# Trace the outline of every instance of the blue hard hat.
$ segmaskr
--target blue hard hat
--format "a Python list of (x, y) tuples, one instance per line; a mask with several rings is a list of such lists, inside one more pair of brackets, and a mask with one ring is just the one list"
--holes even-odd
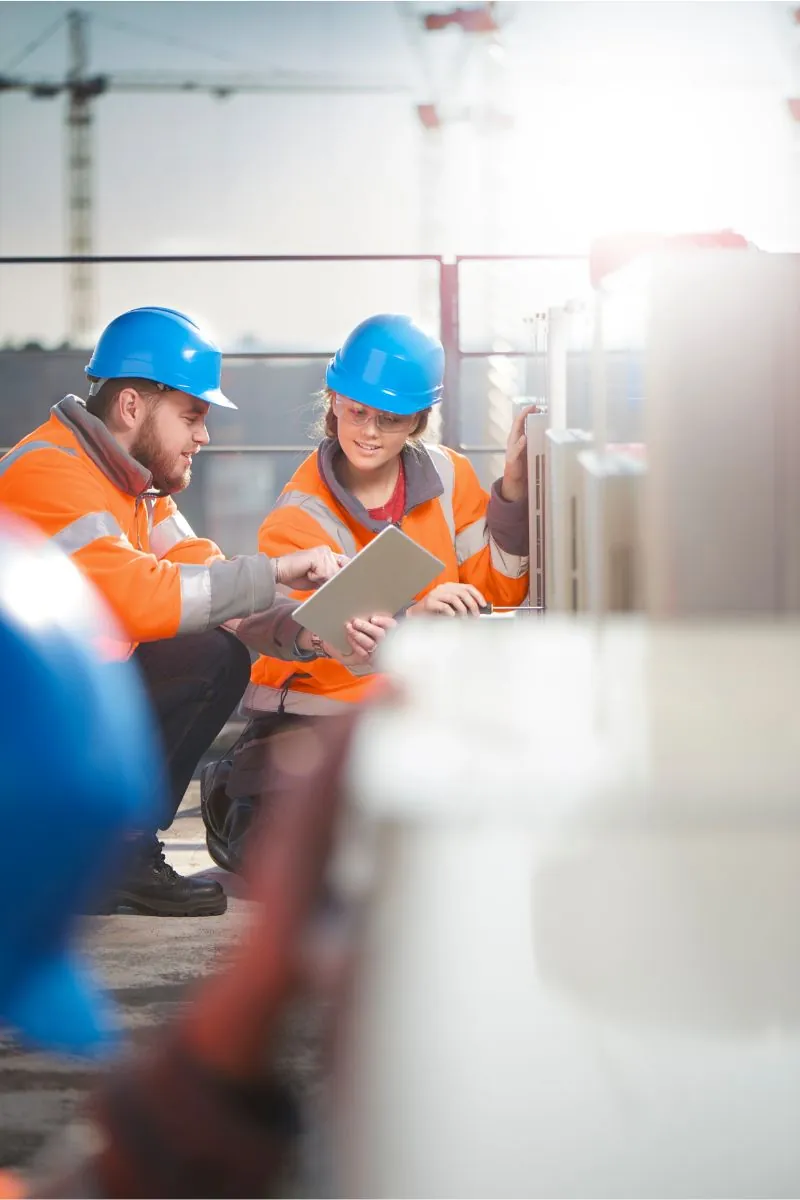
[(0, 513), (0, 658), (7, 704), (0, 727), (0, 816), (4, 849), (0, 886), (0, 1020), (39, 1047), (77, 1054), (99, 1054), (114, 1048), (118, 1036), (112, 1007), (69, 944), (76, 915), (94, 910), (122, 861), (126, 832), (156, 827), (164, 791), (157, 740), (146, 698), (134, 666), (129, 662), (104, 662), (96, 647), (100, 639), (121, 637), (95, 590), (69, 559), (27, 524), (5, 512)]
[(211, 404), (233, 409), (237, 407), (220, 390), (222, 358), (221, 350), (190, 316), (171, 308), (152, 306), (130, 310), (113, 319), (101, 334), (85, 373), (93, 379), (136, 378), (146, 379), (186, 393)]
[(440, 339), (422, 330), (408, 315), (380, 314), (366, 319), (354, 329), (327, 365), (326, 384), (330, 390), (369, 407), (402, 415), (408, 415), (425, 410), (441, 400), (443, 391), (444, 351)]

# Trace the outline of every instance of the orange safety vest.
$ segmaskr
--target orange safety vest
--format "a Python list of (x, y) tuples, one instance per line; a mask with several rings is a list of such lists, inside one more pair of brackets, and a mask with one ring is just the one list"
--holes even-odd
[(80, 400), (70, 395), (54, 406), (49, 419), (0, 459), (0, 504), (37, 525), (53, 543), (66, 552), (104, 595), (129, 641), (115, 648), (115, 657), (130, 654), (138, 643), (214, 628), (227, 620), (271, 607), (275, 597), (273, 566), (260, 554), (227, 561), (213, 541), (196, 537), (170, 497), (153, 493), (150, 473), (122, 449), (99, 419), (91, 415)]
[[(483, 489), (468, 458), (444, 447), (418, 443), (402, 451), (406, 483), (406, 511), (399, 525), (406, 534), (445, 563), (443, 572), (416, 599), (444, 582), (463, 582), (475, 585), (489, 602), (499, 606), (521, 605), (528, 590), (528, 503), (504, 501), (495, 483), (491, 496)], [(259, 550), (273, 557), (322, 544), (351, 557), (368, 544), (387, 522), (372, 519), (367, 511), (338, 481), (334, 465), (341, 452), (337, 441), (328, 439), (300, 465), (259, 530)], [(274, 710), (319, 716), (342, 709), (340, 705), (361, 702), (373, 691), (380, 677), (373, 673), (358, 675), (335, 661), (323, 658), (291, 665), (263, 655), (255, 663), (241, 709), (247, 716)]]

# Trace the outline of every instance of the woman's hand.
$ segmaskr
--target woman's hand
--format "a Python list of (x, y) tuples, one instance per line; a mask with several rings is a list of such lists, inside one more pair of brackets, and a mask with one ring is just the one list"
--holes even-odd
[(396, 627), (397, 623), (393, 617), (387, 614), (376, 614), (366, 618), (356, 618), (346, 624), (347, 639), (351, 648), (350, 653), (344, 654), (329, 643), (323, 642), (323, 646), (330, 657), (346, 666), (369, 664), (388, 631)]
[(450, 616), (467, 615), (478, 616), (481, 608), (487, 604), (481, 592), (472, 585), (458, 582), (448, 582), (437, 586), (422, 599), (409, 609), (407, 615), (412, 616), (427, 614), (433, 614)]
[[(387, 614), (376, 614), (366, 618), (355, 618), (345, 626), (347, 638), (351, 650), (343, 652), (329, 642), (323, 641), (316, 643), (322, 646), (325, 655), (348, 667), (361, 666), (371, 663), (374, 653), (389, 631), (396, 627), (397, 623), (393, 617)], [(313, 649), (312, 635), (306, 630), (302, 630), (297, 639), (297, 646), (304, 651)]]
[(520, 411), (513, 421), (507, 444), (504, 471), (500, 489), (503, 498), (508, 501), (519, 501), (527, 496), (527, 466), (525, 422), (528, 415), (538, 410), (535, 404)]

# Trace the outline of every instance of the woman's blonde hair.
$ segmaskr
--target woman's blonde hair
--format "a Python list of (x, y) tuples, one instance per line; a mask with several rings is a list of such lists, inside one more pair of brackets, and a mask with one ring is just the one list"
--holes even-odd
[[(319, 410), (319, 418), (314, 428), (315, 437), (336, 439), (338, 432), (338, 421), (334, 411), (333, 404), (337, 394), (328, 387), (324, 387), (316, 394)], [(407, 441), (412, 443), (421, 440), (428, 423), (430, 409), (424, 409), (418, 415), (418, 421), (416, 427), (409, 433)]]

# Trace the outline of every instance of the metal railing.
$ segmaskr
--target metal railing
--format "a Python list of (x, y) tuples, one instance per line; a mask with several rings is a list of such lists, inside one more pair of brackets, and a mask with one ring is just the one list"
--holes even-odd
[[(588, 260), (580, 255), (460, 255), (450, 262), (431, 254), (311, 255), (214, 254), (102, 255), (80, 258), (69, 256), (20, 255), (0, 257), (0, 281), (3, 269), (26, 269), (69, 267), (79, 263), (98, 267), (173, 266), (179, 269), (196, 264), (249, 267), (255, 265), (324, 265), (401, 264), (428, 266), (430, 274), (421, 269), (412, 286), (425, 286), (430, 312), (438, 309), (438, 331), (445, 350), (444, 398), (441, 408), (441, 441), (473, 457), (480, 474), (486, 475), (502, 444), (488, 437), (479, 411), (489, 393), (478, 360), (496, 361), (500, 356), (514, 361), (531, 356), (531, 349), (519, 344), (498, 348), (487, 329), (466, 331), (465, 309), (473, 310), (476, 291), (480, 293), (484, 271), (526, 271), (534, 281), (541, 272), (560, 271), (569, 264), (578, 269)], [(265, 456), (264, 473), (256, 465), (248, 469), (248, 478), (261, 473), (270, 480), (259, 500), (253, 499), (254, 511), (245, 517), (242, 538), (254, 536), (255, 505), (269, 502), (275, 487), (279, 490), (300, 455), (308, 452), (312, 444), (297, 421), (287, 426), (285, 440), (262, 436), (268, 430), (256, 427), (251, 404), (236, 428), (217, 424), (213, 441), (203, 453), (213, 458), (198, 474), (199, 488), (191, 488), (182, 502), (188, 509), (197, 506), (193, 519), (213, 535), (213, 525), (235, 525), (235, 516), (217, 517), (217, 489), (230, 486), (230, 465), (223, 466), (225, 455), (243, 455), (249, 463), (258, 455)], [(245, 363), (322, 363), (330, 357), (336, 347), (313, 347), (301, 349), (225, 349), (225, 363), (246, 371)], [(568, 298), (568, 286), (555, 281), (549, 294), (544, 287), (544, 304), (560, 305)], [(240, 377), (258, 395), (268, 394), (272, 379), (255, 374)], [(295, 404), (288, 375), (275, 376), (291, 399), (280, 398), (282, 406)], [(0, 443), (15, 442), (21, 435), (17, 427), (10, 439), (0, 409)], [(355, 271), (354, 287), (375, 277)], [(525, 308), (527, 284), (519, 283), (519, 304)], [(398, 287), (409, 284), (408, 277), (402, 270), (398, 275)], [(304, 406), (306, 397), (298, 392), (296, 399), (298, 413)], [(232, 441), (226, 445), (223, 437), (233, 434)], [(275, 428), (274, 410), (268, 424)], [(214, 461), (221, 463), (215, 477)]]
[[(437, 264), (438, 280), (439, 334), (444, 347), (446, 365), (443, 407), (443, 440), (455, 448), (465, 449), (460, 436), (458, 414), (462, 361), (500, 355), (513, 359), (529, 356), (529, 351), (522, 347), (499, 350), (495, 347), (467, 348), (463, 345), (460, 315), (464, 265), (469, 264), (518, 264), (587, 263), (586, 256), (573, 254), (459, 255), (449, 262), (437, 254), (323, 254), (319, 255), (211, 254), (177, 255), (123, 255), (65, 256), (25, 255), (0, 257), (0, 267), (71, 266), (77, 265), (104, 266), (217, 264), (232, 265), (240, 264), (427, 263)], [(283, 361), (293, 360), (327, 360), (333, 349), (312, 350), (225, 351), (225, 361), (248, 360)], [(561, 304), (567, 297), (553, 294), (550, 304)], [(253, 450), (257, 447), (248, 446), (241, 449)]]

